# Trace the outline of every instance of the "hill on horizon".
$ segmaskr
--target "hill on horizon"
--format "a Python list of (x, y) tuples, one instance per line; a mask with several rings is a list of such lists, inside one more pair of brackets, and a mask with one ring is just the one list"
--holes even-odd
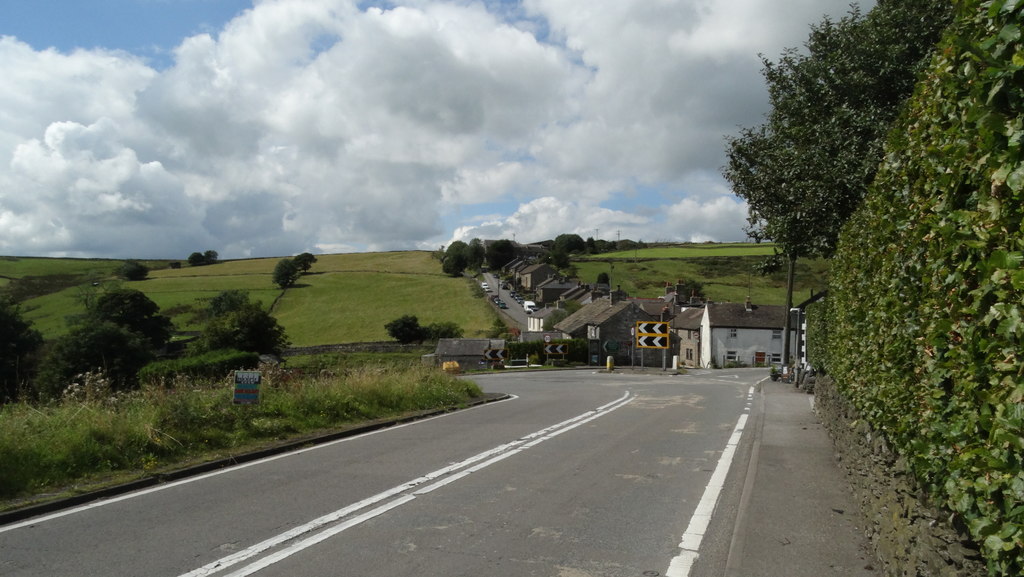
[[(453, 278), (442, 273), (440, 264), (429, 251), (398, 251), (394, 252), (316, 255), (317, 261), (295, 286), (282, 291), (271, 278), (279, 257), (220, 261), (211, 265), (170, 268), (170, 260), (139, 261), (151, 269), (147, 279), (140, 281), (117, 280), (116, 273), (124, 260), (47, 258), (43, 257), (0, 257), (0, 287), (21, 303), (24, 317), (49, 340), (66, 332), (69, 319), (84, 312), (86, 300), (99, 291), (120, 286), (143, 291), (173, 322), (177, 332), (200, 330), (193, 317), (207, 300), (226, 290), (243, 290), (270, 310), (284, 328), (293, 346), (383, 341), (391, 340), (384, 328), (385, 323), (411, 313), (424, 325), (439, 322), (453, 322), (461, 326), (467, 338), (481, 337), (491, 330), (497, 314), (473, 278)], [(681, 279), (703, 282), (706, 296), (714, 301), (743, 301), (748, 295), (759, 304), (785, 304), (785, 272), (761, 278), (752, 269), (772, 248), (764, 245), (726, 244), (665, 246), (582, 257), (573, 261), (581, 282), (594, 283), (601, 272), (609, 273), (612, 283), (636, 297), (653, 298), (665, 293), (665, 286)], [(799, 262), (796, 302), (804, 299), (810, 290), (824, 290), (827, 265), (824, 261)]]

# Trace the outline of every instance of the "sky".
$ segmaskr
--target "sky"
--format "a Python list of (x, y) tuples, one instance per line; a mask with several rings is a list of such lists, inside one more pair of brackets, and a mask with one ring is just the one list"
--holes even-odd
[(728, 137), (763, 122), (768, 106), (759, 55), (776, 60), (786, 48), (802, 48), (812, 24), (849, 13), (849, 0), (735, 0), (0, 0), (0, 255), (99, 258), (185, 258), (194, 251), (216, 250), (222, 259), (395, 250), (435, 250), (457, 240), (506, 238), (529, 244), (567, 233), (607, 240), (628, 239), (650, 242), (745, 241), (746, 207), (721, 176)]

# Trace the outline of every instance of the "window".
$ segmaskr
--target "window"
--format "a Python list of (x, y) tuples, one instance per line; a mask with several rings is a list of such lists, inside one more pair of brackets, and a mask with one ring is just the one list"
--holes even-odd
[(738, 329), (734, 328), (730, 328), (729, 331), (728, 338), (733, 339), (737, 338), (738, 336)]
[(733, 351), (728, 351), (726, 352), (726, 356), (725, 358), (726, 362), (735, 362), (738, 360), (738, 356), (737, 351), (731, 350)]
[(775, 340), (781, 340), (782, 338), (782, 332), (784, 332), (780, 329), (774, 329), (772, 333), (772, 339)]
[(781, 362), (781, 353), (772, 353), (771, 356), (771, 362), (775, 364), (780, 364)]
[(691, 349), (686, 349), (685, 353), (686, 353), (685, 358), (688, 362), (693, 360), (693, 350)]

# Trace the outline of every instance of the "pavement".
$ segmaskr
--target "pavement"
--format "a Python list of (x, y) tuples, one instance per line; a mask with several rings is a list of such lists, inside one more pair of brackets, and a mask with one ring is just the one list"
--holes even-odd
[(726, 577), (818, 577), (829, 576), (880, 577), (882, 573), (865, 536), (865, 523), (846, 479), (846, 473), (839, 465), (831, 438), (813, 408), (814, 397), (788, 383), (766, 380), (761, 384), (760, 407), (753, 425), (754, 440), (726, 568)]

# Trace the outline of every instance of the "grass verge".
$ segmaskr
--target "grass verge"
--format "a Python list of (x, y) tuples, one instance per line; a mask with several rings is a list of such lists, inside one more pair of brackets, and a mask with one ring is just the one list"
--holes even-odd
[(437, 408), (457, 407), (482, 394), (478, 386), (429, 367), (368, 365), (303, 376), (280, 370), (265, 370), (260, 403), (256, 405), (233, 405), (231, 380), (207, 381), (178, 380), (165, 386), (150, 386), (128, 394), (113, 395), (103, 377), (88, 374), (67, 392), (62, 403), (43, 407), (20, 403), (0, 407), (0, 498), (7, 500), (0, 511), (29, 503), (34, 495), (81, 491), (82, 486), (109, 485), (145, 477), (178, 466), (220, 458), (265, 444), (362, 422)]

